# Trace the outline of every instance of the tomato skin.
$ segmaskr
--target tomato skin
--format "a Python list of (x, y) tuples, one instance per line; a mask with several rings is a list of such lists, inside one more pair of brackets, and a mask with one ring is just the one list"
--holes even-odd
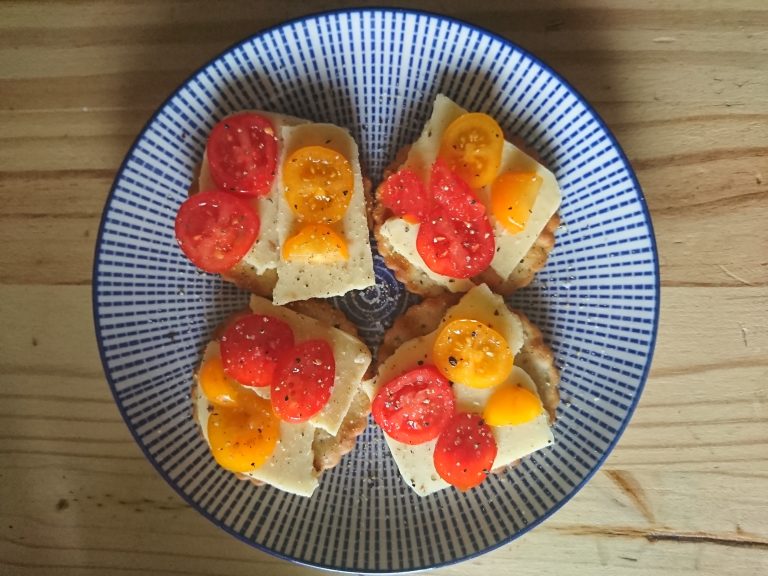
[(271, 385), (280, 354), (294, 346), (294, 336), (291, 327), (281, 319), (275, 317), (257, 314), (250, 314), (231, 324), (222, 336), (220, 341), (222, 361), (225, 373), (243, 385), (257, 387)]
[(397, 216), (407, 219), (412, 222), (423, 222), (428, 216), (431, 202), (426, 188), (417, 174), (412, 169), (404, 168), (388, 177), (380, 189), (380, 201)]
[(282, 354), (275, 372), (271, 388), (271, 398), (274, 411), (282, 420), (293, 423), (305, 422), (320, 411), (328, 403), (335, 380), (335, 361), (332, 348), (325, 340), (315, 339), (302, 342)]
[(372, 410), (375, 420), (388, 436), (400, 442), (411, 445), (421, 444), (437, 438), (455, 411), (455, 398), (449, 382), (434, 366), (426, 366), (408, 371), (384, 384), (373, 399)]
[(483, 481), (491, 470), (498, 451), (492, 431), (479, 414), (461, 412), (454, 415), (446, 425), (436, 444), (433, 460), (436, 470), (442, 479), (463, 491), (478, 485)]
[(218, 273), (227, 271), (240, 261), (257, 239), (260, 231), (260, 218), (247, 200), (217, 190), (194, 194), (179, 207), (175, 222), (175, 233), (178, 244), (186, 256), (198, 267), (207, 272)]
[(226, 191), (247, 196), (261, 197), (267, 195), (270, 191), (275, 177), (278, 154), (278, 143), (274, 126), (270, 120), (260, 115), (248, 112), (243, 112), (225, 118), (215, 125), (209, 137), (207, 145), (207, 154), (211, 177), (218, 187)]

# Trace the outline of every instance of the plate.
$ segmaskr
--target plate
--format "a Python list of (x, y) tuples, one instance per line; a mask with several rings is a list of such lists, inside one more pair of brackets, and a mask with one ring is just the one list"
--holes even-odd
[[(637, 403), (650, 367), (658, 320), (659, 276), (652, 225), (638, 181), (616, 140), (585, 99), (544, 63), (507, 40), (467, 24), (432, 14), (386, 8), (322, 13), (279, 25), (233, 46), (191, 76), (152, 116), (125, 158), (106, 203), (95, 253), (93, 292), (95, 325), (104, 369), (119, 410), (146, 457), (182, 498), (221, 528), (257, 548), (298, 563), (349, 572), (414, 571), (475, 557), (519, 537), (554, 513), (588, 481), (615, 446)], [(519, 466), (464, 494), (452, 488), (421, 499), (401, 480), (379, 430), (371, 425), (339, 466), (323, 475), (319, 489), (308, 499), (240, 481), (216, 466), (192, 420), (189, 394), (192, 374), (214, 325), (247, 302), (247, 295), (213, 276), (197, 271), (182, 255), (174, 239), (173, 222), (204, 149), (207, 134), (220, 117), (240, 109), (261, 108), (349, 127), (360, 146), (362, 163), (375, 183), (399, 146), (416, 139), (439, 91), (469, 109), (489, 112), (509, 134), (519, 135), (557, 175), (564, 194), (556, 248), (533, 284), (510, 299), (541, 327), (562, 370), (562, 396), (553, 446), (528, 457)], [(360, 327), (364, 338), (374, 350), (385, 328), (415, 300), (375, 256), (377, 286), (334, 299)]]

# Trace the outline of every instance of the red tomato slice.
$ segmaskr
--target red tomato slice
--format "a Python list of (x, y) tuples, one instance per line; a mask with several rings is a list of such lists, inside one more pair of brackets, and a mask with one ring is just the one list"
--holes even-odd
[(227, 328), (220, 341), (223, 367), (226, 374), (244, 385), (258, 387), (271, 385), (280, 355), (294, 346), (294, 336), (291, 327), (281, 319), (275, 317), (256, 314), (251, 314), (236, 321)]
[(175, 220), (175, 234), (179, 245), (186, 256), (198, 267), (206, 271), (215, 273), (224, 272), (236, 265), (249, 250), (258, 237), (260, 229), (260, 218), (248, 201), (220, 191), (208, 191), (191, 196), (180, 207)]
[(375, 420), (389, 436), (395, 440), (411, 445), (420, 444), (432, 440), (438, 436), (454, 413), (455, 407), (454, 395), (449, 382), (434, 366), (426, 366), (408, 371), (383, 385), (379, 390), (372, 403), (372, 411)]
[(209, 137), (207, 145), (207, 154), (212, 180), (223, 190), (248, 196), (264, 196), (270, 191), (276, 172), (278, 149), (275, 127), (267, 118), (253, 113), (245, 112), (225, 118), (215, 125)]
[(281, 356), (271, 388), (271, 398), (274, 411), (284, 421), (295, 423), (304, 422), (316, 414), (328, 403), (335, 379), (335, 363), (332, 347), (324, 340), (317, 339), (301, 342)]
[(436, 469), (441, 478), (461, 490), (467, 490), (480, 484), (491, 470), (497, 453), (497, 446), (491, 428), (483, 420), (480, 414), (468, 413), (457, 413), (446, 425), (436, 444), (433, 460)]
[(381, 189), (380, 196), (380, 201), (397, 216), (417, 222), (425, 221), (429, 212), (430, 200), (426, 188), (416, 173), (410, 169), (404, 168), (393, 174), (385, 181)]
[(478, 199), (466, 183), (453, 172), (443, 160), (438, 159), (432, 167), (430, 182), (430, 191), (432, 195), (432, 207), (428, 219), (422, 222), (417, 235), (417, 251), (430, 269), (435, 273), (454, 278), (467, 278), (477, 275), (489, 266), (495, 253), (495, 240), (492, 227), (488, 218), (485, 207)]
[(490, 265), (495, 253), (495, 241), (492, 227), (486, 217), (472, 221), (459, 220), (433, 211), (431, 219), (421, 224), (418, 231), (416, 241), (417, 251), (430, 269), (435, 273), (454, 278), (469, 278), (482, 272)]
[(477, 197), (469, 185), (454, 172), (443, 159), (438, 158), (432, 167), (430, 178), (430, 191), (435, 209), (452, 218), (470, 221), (481, 219), (485, 217), (486, 210), (484, 205)]

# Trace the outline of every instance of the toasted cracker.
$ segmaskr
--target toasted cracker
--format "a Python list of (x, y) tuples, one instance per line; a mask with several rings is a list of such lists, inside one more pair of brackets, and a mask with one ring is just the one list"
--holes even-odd
[[(369, 399), (361, 389), (353, 398), (350, 408), (335, 436), (316, 428), (312, 446), (314, 457), (313, 465), (318, 474), (339, 464), (341, 458), (354, 448), (358, 436), (365, 430), (371, 409)], [(357, 328), (343, 313), (326, 301), (315, 299), (304, 301), (298, 301), (286, 305), (287, 308), (341, 330), (353, 336), (357, 337)], [(214, 330), (213, 339), (219, 339), (229, 324), (251, 311), (241, 310), (230, 315)], [(195, 389), (197, 385), (196, 374), (192, 389), (193, 416), (198, 427)], [(248, 481), (257, 486), (265, 483), (240, 473), (234, 473), (237, 478)], [(369, 378), (372, 369), (370, 366), (364, 378)]]
[[(398, 280), (404, 284), (409, 291), (427, 297), (450, 293), (447, 289), (433, 280), (422, 270), (415, 267), (394, 249), (380, 231), (381, 227), (387, 220), (395, 215), (379, 201), (383, 183), (405, 163), (410, 146), (406, 146), (400, 149), (392, 163), (384, 169), (382, 183), (376, 188), (374, 204), (371, 214), (373, 222), (373, 230), (379, 252), (388, 268), (392, 270)], [(503, 278), (490, 268), (471, 280), (477, 284), (486, 283), (494, 292), (504, 295), (509, 295), (531, 283), (536, 273), (544, 266), (555, 243), (555, 232), (560, 224), (559, 214), (555, 212), (521, 261), (507, 278)], [(514, 143), (537, 161), (539, 156), (522, 146), (518, 138)]]

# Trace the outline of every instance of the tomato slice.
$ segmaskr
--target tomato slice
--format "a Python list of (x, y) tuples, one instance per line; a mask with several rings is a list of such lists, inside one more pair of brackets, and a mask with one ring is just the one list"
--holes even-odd
[(433, 458), (434, 466), (442, 479), (461, 490), (467, 490), (480, 484), (492, 469), (497, 452), (497, 446), (492, 431), (478, 413), (458, 413), (449, 420), (437, 442)]
[(430, 183), (433, 204), (428, 219), (421, 223), (417, 234), (416, 245), (418, 252), (432, 272), (454, 278), (469, 278), (482, 272), (490, 265), (495, 253), (495, 240), (492, 228), (484, 206), (465, 183), (443, 162), (439, 160), (433, 165)]
[(316, 339), (301, 342), (281, 356), (271, 388), (271, 401), (276, 414), (285, 421), (295, 423), (304, 422), (316, 414), (328, 403), (334, 383), (335, 375), (335, 363), (332, 347), (324, 340)]
[(330, 227), (322, 224), (306, 224), (296, 234), (286, 239), (283, 245), (282, 252), (284, 260), (289, 261), (304, 262), (312, 264), (325, 264), (345, 261), (349, 259), (349, 253), (348, 246), (343, 237)]
[(543, 181), (542, 177), (535, 173), (506, 172), (498, 176), (492, 185), (491, 206), (494, 217), (510, 234), (516, 234), (525, 229)]
[(198, 267), (205, 271), (215, 273), (225, 272), (239, 262), (249, 250), (258, 237), (260, 229), (260, 219), (256, 212), (246, 200), (220, 191), (208, 191), (190, 197), (180, 207), (175, 220), (175, 234), (179, 245), (186, 256)]
[(475, 388), (488, 388), (496, 386), (506, 380), (512, 370), (514, 356), (505, 338), (498, 332), (484, 323), (468, 319), (457, 319), (445, 325), (436, 338), (433, 347), (433, 355), (436, 367), (447, 379)]
[(226, 191), (249, 196), (263, 196), (269, 193), (275, 177), (278, 153), (278, 145), (275, 128), (269, 119), (254, 113), (244, 112), (223, 119), (214, 126), (207, 143), (207, 154), (211, 177), (218, 187)]
[(247, 405), (235, 408), (217, 406), (208, 419), (207, 432), (212, 454), (218, 463), (225, 469), (239, 473), (251, 471), (263, 465), (275, 450), (279, 437), (279, 420), (275, 415), (268, 400), (263, 399), (251, 393)]
[(380, 193), (380, 201), (396, 215), (413, 223), (424, 221), (428, 216), (430, 204), (430, 199), (425, 186), (417, 174), (412, 170), (405, 168), (393, 174), (383, 183)]
[(284, 163), (282, 176), (286, 200), (298, 219), (303, 222), (331, 224), (342, 219), (347, 209), (354, 191), (354, 174), (349, 160), (337, 151), (321, 146), (307, 146), (294, 151)]
[(495, 253), (495, 241), (492, 228), (487, 218), (480, 219), (473, 222), (453, 219), (445, 216), (432, 214), (432, 219), (420, 224), (416, 241), (417, 251), (430, 269), (435, 273), (454, 278), (470, 278), (485, 270), (490, 264)]
[(444, 132), (441, 141), (439, 156), (447, 160), (450, 166), (473, 188), (478, 188), (488, 185), (495, 179), (501, 163), (504, 141), (503, 133), (497, 122), (487, 114), (479, 113), (468, 113), (460, 116), (449, 125)]
[(430, 191), (433, 201), (433, 211), (454, 219), (469, 221), (479, 220), (486, 217), (486, 208), (466, 182), (453, 170), (449, 166), (444, 160), (438, 158), (432, 167), (430, 175)]
[(240, 319), (228, 327), (220, 340), (222, 360), (225, 374), (244, 385), (257, 387), (268, 386), (272, 383), (279, 356), (294, 346), (294, 336), (291, 327), (281, 319), (267, 315), (251, 314)]
[(400, 442), (411, 445), (422, 444), (438, 437), (449, 419), (453, 416), (455, 408), (455, 398), (449, 382), (433, 365), (411, 370), (389, 381), (380, 388), (372, 403), (372, 411), (375, 420), (388, 436)]

